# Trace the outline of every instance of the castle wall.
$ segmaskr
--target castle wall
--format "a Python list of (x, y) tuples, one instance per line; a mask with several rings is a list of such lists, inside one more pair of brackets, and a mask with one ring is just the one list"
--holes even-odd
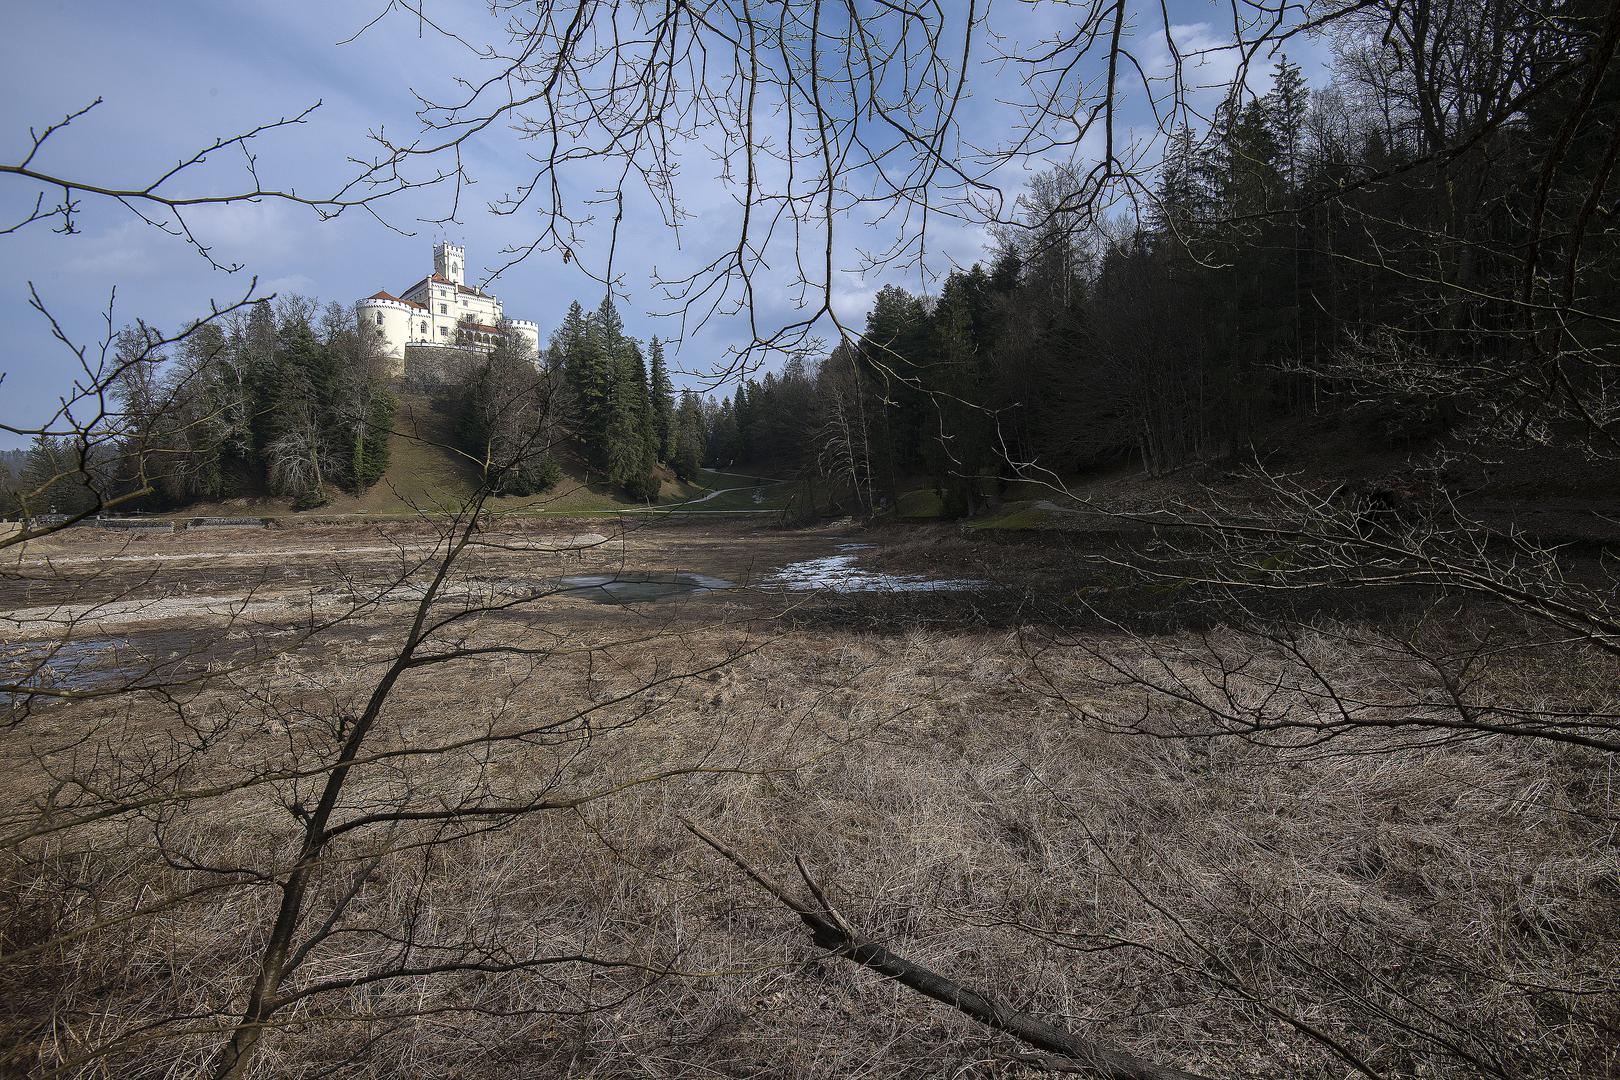
[(403, 375), (407, 385), (414, 389), (435, 389), (464, 384), (484, 363), (487, 355), (484, 349), (469, 347), (444, 347), (427, 344), (411, 344), (404, 349)]

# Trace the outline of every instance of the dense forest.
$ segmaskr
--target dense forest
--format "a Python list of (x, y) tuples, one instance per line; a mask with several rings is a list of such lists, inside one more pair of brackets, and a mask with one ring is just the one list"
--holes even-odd
[(299, 510), (323, 504), (328, 489), (363, 490), (380, 479), (388, 464), (388, 436), (396, 402), (382, 361), (357, 332), (351, 310), (291, 296), (273, 303), (261, 301), (218, 320), (200, 322), (172, 340), (145, 322), (124, 328), (111, 342), (112, 362), (120, 373), (109, 389), (121, 421), (111, 436), (90, 442), (38, 436), (23, 457), (13, 488), (27, 513), (73, 515), (94, 505), (97, 497), (149, 491), (137, 504), (159, 509), (265, 491), (288, 497)]
[[(1151, 474), (1243, 454), (1276, 422), (1329, 407), (1355, 409), (1379, 435), (1397, 443), (1449, 431), (1536, 441), (1611, 442), (1612, 377), (1597, 356), (1613, 336), (1615, 252), (1590, 226), (1608, 211), (1588, 194), (1616, 160), (1611, 132), (1620, 90), (1613, 74), (1588, 87), (1537, 84), (1520, 117), (1476, 130), (1567, 39), (1503, 33), (1510, 57), (1461, 50), (1416, 72), (1396, 44), (1345, 34), (1336, 45), (1331, 84), (1314, 88), (1286, 57), (1275, 64), (1264, 93), (1228, 99), (1204, 131), (1175, 131), (1163, 167), (1135, 193), (1130, 213), (1099, 216), (1073, 201), (1086, 182), (1070, 167), (1037, 174), (1020, 201), (1022, 221), (1000, 227), (985, 263), (949, 272), (930, 296), (884, 286), (864, 320), (821, 358), (794, 357), (779, 370), (714, 393), (674, 392), (661, 341), (631, 339), (611, 295), (589, 312), (576, 301), (562, 318), (536, 371), (509, 344), (469, 371), (455, 403), (460, 450), (498, 471), (501, 493), (540, 493), (558, 481), (557, 451), (569, 443), (590, 472), (638, 502), (657, 499), (661, 465), (690, 480), (702, 465), (741, 465), (811, 482), (817, 506), (877, 514), (910, 486), (936, 489), (947, 514), (972, 514), (1013, 473), (1073, 474), (1126, 461)], [(152, 506), (265, 490), (316, 507), (329, 489), (362, 490), (383, 474), (394, 395), (382, 366), (346, 311), (295, 297), (201, 326), (175, 351), (129, 367), (118, 383), (123, 434), (71, 462), (68, 445), (38, 440), (16, 484), (66, 513), (90, 495), (70, 477), (79, 467), (153, 487)], [(139, 325), (119, 335), (115, 348), (136, 354), (156, 333)], [(1537, 321), (1549, 297), (1571, 316), (1547, 330)], [(1585, 95), (1588, 107), (1570, 114), (1571, 95)]]
[(690, 393), (678, 411), (660, 341), (653, 337), (644, 355), (640, 342), (627, 337), (611, 299), (588, 315), (574, 303), (538, 365), (513, 337), (466, 354), (445, 376), (397, 378), (375, 341), (347, 308), (296, 296), (253, 304), (218, 320), (200, 322), (172, 340), (145, 323), (126, 327), (114, 338), (112, 363), (121, 370), (111, 389), (121, 421), (114, 436), (86, 445), (42, 435), (27, 449), (11, 452), (0, 475), (0, 491), (9, 491), (10, 513), (73, 515), (95, 505), (98, 492), (116, 497), (147, 491), (124, 504), (149, 509), (177, 508), (201, 501), (265, 494), (290, 498), (295, 509), (318, 508), (336, 491), (359, 493), (379, 481), (388, 467), (390, 440), (401, 393), (416, 393), (451, 419), (452, 450), (483, 471), (496, 495), (529, 495), (547, 491), (560, 480), (559, 454), (578, 453), (588, 472), (636, 500), (655, 499), (660, 486), (657, 464), (682, 465), (682, 475), (691, 477), (704, 459), (705, 424)]
[[(849, 505), (871, 511), (921, 479), (938, 489), (952, 512), (970, 513), (1000, 478), (1031, 462), (1064, 477), (1106, 462), (1131, 462), (1151, 475), (1193, 462), (1241, 456), (1278, 421), (1328, 408), (1353, 410), (1376, 437), (1398, 446), (1442, 432), (1602, 447), (1613, 432), (1604, 405), (1615, 389), (1597, 351), (1612, 339), (1617, 280), (1613, 249), (1583, 232), (1602, 209), (1586, 200), (1594, 176), (1614, 166), (1613, 128), (1620, 84), (1611, 73), (1579, 125), (1560, 124), (1575, 86), (1546, 88), (1524, 118), (1447, 150), (1508, 87), (1467, 66), (1433, 76), (1449, 108), (1431, 113), (1395, 46), (1356, 38), (1338, 47), (1333, 84), (1313, 90), (1286, 58), (1276, 65), (1266, 93), (1220, 110), (1208, 132), (1177, 131), (1164, 167), (1132, 218), (1092, 232), (1076, 227), (1081, 208), (1064, 203), (1083, 185), (1070, 169), (1039, 175), (1023, 201), (1026, 226), (1002, 229), (987, 264), (951, 272), (931, 298), (890, 285), (879, 291), (860, 334), (851, 334), (817, 365), (795, 364), (744, 386), (705, 414), (710, 457), (759, 463), (831, 482)], [(1545, 289), (1578, 313), (1549, 334), (1532, 328)], [(1587, 274), (1554, 277), (1549, 267), (1583, 246)], [(1528, 168), (1552, 146), (1563, 156), (1555, 173)], [(1533, 41), (1502, 63), (1537, 64)], [(1555, 374), (1547, 384), (1524, 369), (1538, 366)], [(1530, 229), (1546, 230), (1539, 254)]]
[(542, 363), (545, 370), (565, 388), (567, 405), (561, 412), (591, 466), (611, 484), (622, 488), (633, 500), (650, 501), (658, 496), (657, 464), (685, 461), (689, 477), (702, 456), (700, 430), (682, 427), (661, 342), (654, 336), (644, 354), (640, 343), (625, 334), (622, 319), (610, 295), (590, 314), (577, 301), (571, 305), (552, 338)]

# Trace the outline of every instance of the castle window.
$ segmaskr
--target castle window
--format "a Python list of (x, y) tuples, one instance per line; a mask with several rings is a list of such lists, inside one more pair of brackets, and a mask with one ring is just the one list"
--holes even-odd
[(439, 309), (441, 314), (447, 314), (447, 304), (443, 303), (439, 303)]
[(383, 313), (379, 312), (375, 314), (376, 324), (379, 326), (383, 325), (384, 321)]
[(428, 325), (427, 321), (423, 320), (420, 324), (420, 329), (421, 333), (426, 334), (428, 331)]
[(447, 328), (441, 325), (438, 329), (439, 336), (443, 337), (447, 337)]

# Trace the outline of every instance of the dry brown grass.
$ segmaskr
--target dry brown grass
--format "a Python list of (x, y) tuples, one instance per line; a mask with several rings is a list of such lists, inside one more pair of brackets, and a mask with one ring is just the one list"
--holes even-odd
[[(346, 797), (352, 811), (486, 794), (578, 793), (615, 787), (677, 764), (729, 770), (636, 785), (580, 808), (518, 816), (490, 829), (417, 825), (350, 834), (320, 884), (319, 911), (352, 894), (345, 926), (311, 955), (297, 985), (375, 970), (395, 957), (401, 935), (483, 957), (590, 954), (630, 966), (557, 964), (509, 974), (439, 974), (336, 991), (290, 1005), (256, 1065), (259, 1076), (1001, 1076), (1018, 1047), (855, 967), (816, 957), (795, 921), (679, 827), (690, 815), (775, 872), (802, 855), (855, 926), (912, 960), (1140, 1055), (1216, 1076), (1346, 1077), (1352, 1070), (1299, 1027), (1336, 1039), (1380, 1076), (1607, 1076), (1615, 1070), (1619, 956), (1613, 764), (1594, 752), (1504, 737), (1393, 751), (1394, 735), (1358, 732), (1329, 747), (1261, 746), (1233, 739), (1165, 740), (1084, 720), (1085, 711), (1164, 731), (1179, 718), (1117, 679), (1085, 649), (1053, 650), (1034, 670), (1016, 630), (960, 628), (865, 634), (829, 620), (784, 625), (766, 604), (712, 598), (642, 616), (577, 600), (551, 602), (532, 620), (487, 620), (480, 636), (600, 646), (537, 663), (460, 661), (406, 687), (373, 749), (396, 752), (573, 715), (584, 701), (602, 705), (589, 719), (481, 750), (379, 760)], [(2, 965), (8, 1067), (40, 1072), (161, 1018), (179, 1018), (72, 1076), (193, 1076), (241, 1002), (277, 893), (263, 875), (286, 864), (307, 782), (280, 781), (26, 842), (8, 859), (5, 950), (52, 944)], [(205, 755), (184, 765), (189, 786), (319, 758), (326, 724), (357, 707), (393, 638), (386, 618), (341, 639), (211, 687), (187, 711), (220, 718)], [(64, 770), (114, 756), (179, 761), (196, 733), (149, 699), (58, 706), (7, 739), (4, 769), (14, 807), (47, 796)], [(1354, 689), (1420, 679), (1324, 635), (1311, 656), (1338, 683)], [(1570, 698), (1566, 664), (1531, 657), (1501, 672), (1520, 698)], [(1085, 639), (1095, 652), (1120, 657), (1143, 643), (1099, 630)], [(662, 674), (702, 671), (612, 704)], [(638, 557), (674, 540), (641, 535)], [(1581, 694), (1613, 699), (1584, 672)], [(692, 564), (689, 552), (665, 552), (663, 565)], [(1191, 634), (1152, 640), (1193, 649)]]

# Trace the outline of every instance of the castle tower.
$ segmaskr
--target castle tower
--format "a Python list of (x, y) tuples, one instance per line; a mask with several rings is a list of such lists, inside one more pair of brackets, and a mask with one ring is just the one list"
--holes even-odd
[(381, 291), (371, 297), (358, 301), (356, 307), (358, 327), (363, 337), (370, 341), (379, 352), (387, 358), (390, 374), (397, 376), (403, 375), (405, 370), (405, 346), (418, 338), (412, 334), (413, 318), (420, 313), (420, 308)]
[(464, 284), (464, 250), (462, 246), (445, 241), (435, 245), (433, 250), (434, 258), (434, 273), (458, 285)]

